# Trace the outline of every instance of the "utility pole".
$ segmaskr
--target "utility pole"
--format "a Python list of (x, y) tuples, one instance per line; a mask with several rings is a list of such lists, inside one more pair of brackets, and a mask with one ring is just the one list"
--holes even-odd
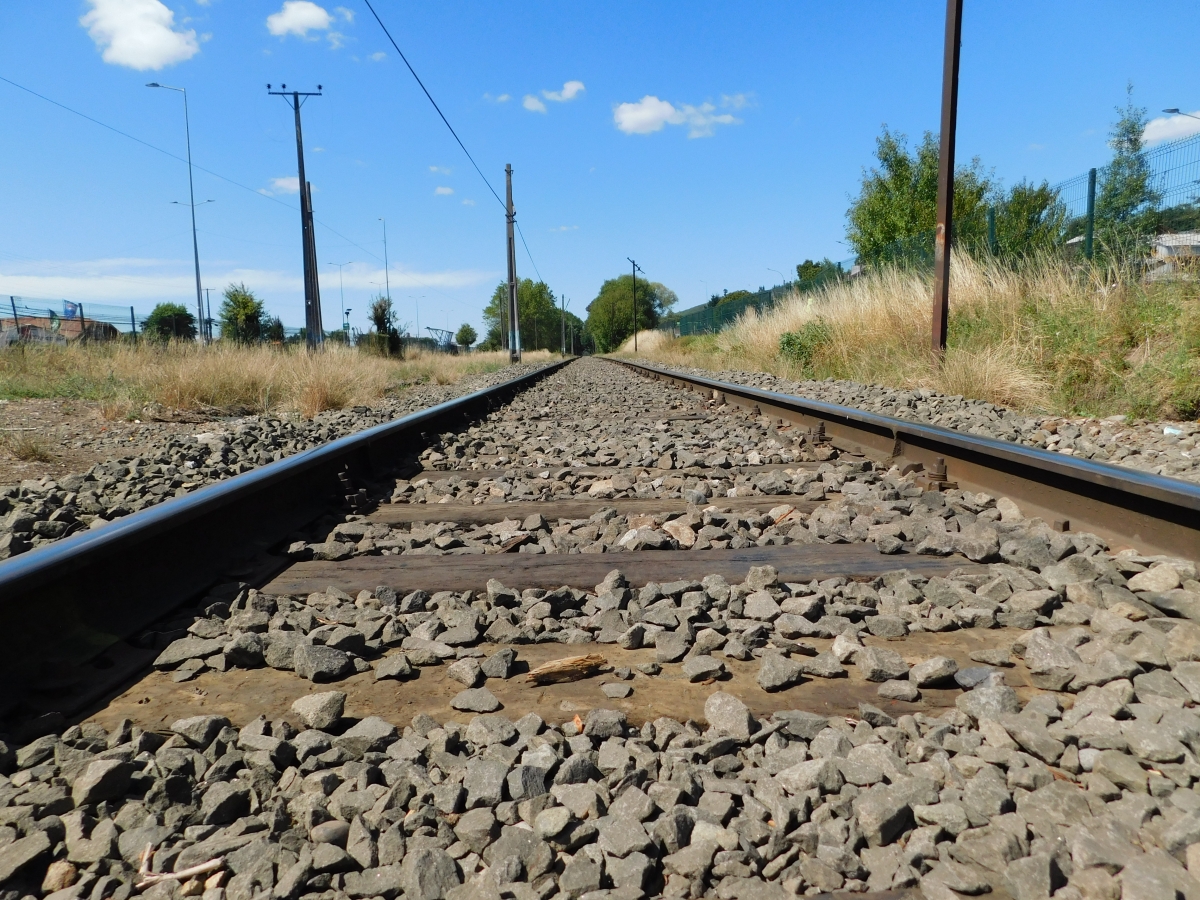
[(343, 269), (344, 265), (351, 264), (349, 261), (345, 263), (329, 263), (327, 264), (337, 266), (339, 270), (339, 284), (340, 306), (342, 313), (342, 320), (341, 327), (348, 339), (349, 335), (347, 312), (345, 307), (344, 300)]
[(565, 314), (566, 299), (564, 295), (560, 295), (560, 302), (562, 310), (562, 325), (561, 348), (561, 352), (564, 357), (566, 354), (566, 337)]
[(1095, 221), (1095, 205), (1097, 172), (1096, 168), (1090, 168), (1088, 176), (1086, 219), (1084, 251), (1085, 256), (1089, 261), (1093, 259), (1094, 225)]
[(626, 258), (631, 262), (633, 278), (632, 322), (633, 326), (634, 352), (637, 353), (637, 332), (638, 326), (637, 322), (636, 297), (636, 275), (638, 271), (642, 271), (635, 261), (630, 258)]
[(934, 253), (934, 286), (932, 336), (931, 344), (933, 353), (941, 360), (945, 354), (947, 340), (953, 204), (957, 104), (961, 31), (962, 0), (947, 0), (945, 28), (937, 203), (936, 211), (937, 219)]
[(390, 282), (388, 256), (386, 228), (386, 219), (380, 216), (379, 221), (383, 222), (383, 240), (385, 255), (385, 291), (387, 299), (390, 301)]
[(506, 207), (508, 274), (509, 335), (510, 361), (515, 363), (521, 360), (517, 277), (516, 273), (514, 232), (515, 220), (515, 211), (512, 198), (512, 164), (506, 164), (506, 190), (507, 202)]
[(207, 341), (211, 343), (212, 339), (212, 325), (211, 302), (211, 289), (205, 287), (205, 315), (202, 324), (203, 331)]
[(319, 286), (311, 201), (311, 187), (306, 178), (304, 161), (300, 110), (305, 98), (321, 95), (322, 86), (318, 84), (318, 92), (287, 91), (285, 83), (280, 91), (273, 91), (268, 83), (268, 94), (283, 97), (294, 112), (298, 163), (298, 179), (301, 203), (301, 209), (304, 273), (306, 328), (306, 343), (311, 350), (323, 345), (323, 327), (320, 305)]
[[(187, 150), (189, 182), (189, 194), (193, 240), (195, 275), (197, 298), (197, 311), (201, 322), (204, 317), (204, 312), (199, 265), (197, 232), (196, 227), (192, 161), (190, 145), (190, 125), (188, 111), (186, 89), (182, 88), (163, 85), (153, 81), (145, 86), (153, 88), (161, 88), (176, 91), (183, 95), (185, 118), (185, 130)], [(204, 332), (203, 327), (199, 332), (202, 343)]]

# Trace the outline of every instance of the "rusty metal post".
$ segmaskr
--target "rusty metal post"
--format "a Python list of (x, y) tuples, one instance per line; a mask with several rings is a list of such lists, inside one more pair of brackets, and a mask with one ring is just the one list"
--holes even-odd
[(961, 29), (962, 0), (947, 0), (945, 30), (937, 205), (937, 219), (934, 254), (934, 290), (932, 328), (932, 350), (939, 358), (945, 355), (948, 321), (951, 237), (952, 236), (954, 159)]

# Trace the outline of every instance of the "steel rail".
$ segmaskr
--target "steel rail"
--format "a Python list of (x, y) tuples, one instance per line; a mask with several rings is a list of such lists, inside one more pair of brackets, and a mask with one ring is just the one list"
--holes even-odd
[(62, 667), (78, 666), (224, 580), (238, 567), (256, 559), (323, 514), (339, 509), (345, 501), (346, 479), (357, 487), (394, 469), (404, 449), (417, 449), (422, 433), (458, 424), (491, 410), (567, 363), (563, 360), (519, 377), (364, 430), (164, 502), (91, 531), (82, 532), (0, 563), (0, 620), (5, 628), (0, 643), (0, 695), (13, 696), (28, 685), (42, 685), (62, 676)]
[(1134, 548), (1140, 551), (1200, 559), (1200, 485), (1113, 465), (1075, 458), (1044, 450), (816, 400), (721, 381), (626, 360), (609, 360), (645, 375), (691, 389), (707, 390), (729, 403), (814, 429), (821, 427), (835, 448), (864, 455), (877, 461), (893, 461), (900, 465), (920, 464), (932, 484), (957, 484), (960, 488), (1012, 498), (1027, 517), (1039, 516), (1054, 528), (1092, 532), (1109, 542), (1112, 549)]

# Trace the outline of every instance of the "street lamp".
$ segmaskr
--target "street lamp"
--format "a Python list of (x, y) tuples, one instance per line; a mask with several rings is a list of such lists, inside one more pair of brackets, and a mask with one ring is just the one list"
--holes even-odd
[(1179, 108), (1169, 108), (1167, 109), (1163, 109), (1162, 112), (1169, 114), (1186, 116), (1195, 119), (1200, 120), (1200, 116), (1182, 112)]
[(767, 267), (767, 270), (778, 274), (783, 281), (786, 282), (786, 279), (783, 273), (770, 267)]
[(327, 263), (339, 267), (339, 283), (340, 303), (344, 320), (343, 329), (348, 334), (348, 311), (344, 305), (344, 290), (343, 285), (342, 270), (345, 265), (351, 264), (351, 261), (344, 263)]
[(408, 295), (410, 299), (414, 300), (415, 317), (416, 323), (415, 333), (418, 338), (420, 337), (419, 314), (419, 304), (417, 301), (425, 298), (425, 295)]
[(349, 339), (350, 333), (349, 314), (353, 311), (349, 308), (345, 308), (343, 311), (343, 315), (344, 319), (343, 328), (346, 334), (348, 341)]
[[(185, 131), (187, 146), (190, 206), (191, 212), (196, 288), (198, 316), (198, 322), (203, 323), (204, 319), (204, 308), (198, 257), (198, 244), (196, 228), (192, 162), (190, 144), (190, 125), (188, 113), (186, 89), (164, 85), (152, 81), (145, 86), (152, 88), (161, 88), (179, 92), (183, 95), (185, 118)], [(200, 334), (204, 333), (202, 328)]]

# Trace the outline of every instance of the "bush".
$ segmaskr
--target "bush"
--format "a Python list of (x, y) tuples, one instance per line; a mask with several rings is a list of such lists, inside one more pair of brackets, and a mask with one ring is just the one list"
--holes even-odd
[(798, 331), (780, 334), (779, 345), (781, 355), (805, 368), (810, 368), (815, 356), (821, 348), (832, 340), (832, 331), (822, 319), (818, 318), (804, 323)]
[(147, 339), (155, 341), (168, 341), (172, 339), (185, 340), (194, 340), (197, 334), (196, 319), (183, 304), (169, 303), (158, 303), (142, 324), (143, 334)]

